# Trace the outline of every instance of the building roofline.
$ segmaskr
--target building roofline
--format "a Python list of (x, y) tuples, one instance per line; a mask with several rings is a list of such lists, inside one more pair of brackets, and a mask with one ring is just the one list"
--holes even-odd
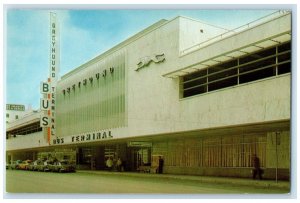
[(180, 15), (175, 17), (170, 19), (171, 20), (162, 19), (151, 25), (139, 32), (130, 37), (111, 48), (99, 55), (84, 63), (78, 67), (65, 74), (61, 77), (61, 79), (65, 79), (83, 69), (87, 66), (90, 65), (112, 53), (122, 48), (130, 43), (159, 28), (179, 18), (183, 18), (200, 23), (211, 26), (228, 31), (228, 29), (213, 25), (202, 21), (185, 16)]
[[(219, 41), (227, 38), (241, 33), (249, 30), (261, 25), (272, 21), (287, 15), (288, 15), (292, 14), (287, 10), (277, 10), (277, 11), (257, 19), (252, 21), (233, 29), (229, 30), (225, 33), (223, 33), (206, 41), (196, 44), (190, 47), (183, 50), (181, 50), (180, 57), (181, 57), (190, 53), (198, 50), (200, 48), (194, 48), (202, 44), (206, 43), (207, 45), (211, 44), (216, 43)], [(212, 42), (208, 44), (209, 41), (211, 41)], [(217, 38), (221, 38), (217, 40), (216, 41)], [(191, 50), (193, 51), (188, 51)]]
[(40, 120), (41, 111), (36, 111), (38, 112), (32, 112), (28, 114), (24, 115), (25, 116), (21, 118), (13, 121), (6, 124), (6, 132), (22, 127), (36, 122)]
[(204, 21), (203, 21), (193, 18), (186, 16), (180, 15), (178, 16), (174, 19), (179, 18), (183, 18), (193, 21), (203, 24), (214, 27), (220, 29), (227, 30), (225, 31), (229, 31), (231, 30), (220, 26), (219, 26), (208, 23)]
[(132, 42), (153, 31), (157, 29), (171, 21), (173, 20), (170, 20), (162, 19), (157, 22), (153, 24), (134, 35), (125, 40), (113, 47), (109, 49), (103, 53), (97, 56), (83, 64), (67, 73), (60, 78), (63, 79), (64, 79), (74, 74), (83, 69), (87, 66), (94, 63), (100, 59), (101, 59), (114, 52), (122, 48)]
[(130, 37), (111, 48), (99, 55), (86, 62), (62, 76), (61, 79), (65, 79), (74, 74), (80, 71), (85, 68), (85, 67), (94, 63), (99, 60), (116, 51), (120, 49), (134, 41), (155, 30), (171, 22), (180, 18), (184, 18), (193, 21), (207, 25), (211, 26), (228, 31), (229, 29), (207, 23), (197, 19), (192, 18), (185, 16), (179, 15), (175, 17), (170, 19), (171, 20), (162, 19), (151, 25), (139, 32)]

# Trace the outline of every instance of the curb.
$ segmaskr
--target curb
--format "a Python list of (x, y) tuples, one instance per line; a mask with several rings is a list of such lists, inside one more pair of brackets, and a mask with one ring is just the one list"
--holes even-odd
[(231, 184), (237, 186), (251, 186), (263, 188), (269, 188), (286, 190), (290, 190), (290, 182), (288, 181), (280, 181), (276, 183), (275, 180), (257, 180), (238, 178), (219, 177), (205, 176), (196, 176), (186, 175), (156, 174), (142, 173), (138, 173), (130, 172), (132, 173), (124, 172), (116, 172), (100, 171), (78, 170), (76, 172), (93, 174), (100, 175), (112, 175), (125, 176), (132, 177), (153, 178), (160, 178), (191, 181), (195, 181), (203, 183), (224, 184)]

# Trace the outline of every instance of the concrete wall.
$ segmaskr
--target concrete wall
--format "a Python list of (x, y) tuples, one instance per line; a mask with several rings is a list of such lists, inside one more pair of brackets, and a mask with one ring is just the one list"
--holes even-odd
[(26, 135), (22, 135), (18, 136), (15, 138), (13, 138), (6, 140), (6, 151), (13, 150), (27, 149), (39, 147), (48, 146), (47, 140), (43, 132), (43, 131), (39, 132), (38, 132)]
[(41, 113), (39, 112), (29, 112), (26, 116), (22, 117), (21, 118), (10, 123), (7, 123), (6, 128), (6, 129), (10, 131), (11, 130), (18, 128), (20, 128), (22, 126), (28, 125), (29, 123), (33, 123), (39, 121), (40, 119)]
[[(176, 62), (178, 59), (178, 18), (151, 33), (129, 45), (127, 49), (128, 57), (128, 131), (126, 136), (141, 135), (145, 133), (145, 130), (149, 132), (152, 128), (152, 133), (158, 132), (163, 128), (164, 124), (162, 121), (166, 121), (172, 117), (168, 112), (160, 110), (169, 110), (170, 101), (178, 101), (177, 92), (177, 83), (161, 76), (167, 67), (176, 66)], [(134, 71), (140, 58), (147, 56), (151, 56), (154, 54), (161, 54), (165, 54), (165, 61), (160, 63), (152, 63), (148, 66), (138, 71)], [(153, 129), (153, 121), (155, 126)]]
[(154, 83), (147, 86), (141, 83), (138, 88), (131, 85), (129, 93), (132, 92), (136, 95), (128, 95), (129, 101), (129, 131), (131, 136), (185, 131), (225, 126), (230, 125), (237, 125), (247, 123), (256, 123), (270, 121), (290, 119), (290, 74), (286, 75), (262, 80), (251, 83), (228, 88), (184, 99), (179, 100), (178, 96), (179, 92), (178, 84), (173, 80), (160, 80), (159, 77), (153, 79)]
[(177, 20), (179, 20), (179, 52), (192, 46), (208, 40), (213, 38), (227, 31), (226, 29), (215, 26), (202, 22), (192, 19), (184, 17), (181, 17)]
[(6, 114), (10, 114), (9, 115), (8, 119), (6, 116), (6, 122), (7, 122), (9, 123), (14, 121), (17, 120), (16, 117), (17, 115), (18, 119), (19, 119), (24, 116), (27, 112), (23, 111), (22, 111), (6, 110)]
[[(218, 56), (236, 49), (244, 47), (250, 44), (256, 43), (265, 39), (269, 39), (280, 34), (284, 33), (291, 32), (291, 15), (287, 15), (277, 19), (254, 27), (233, 35), (229, 37), (201, 48), (192, 52), (188, 52), (181, 56), (181, 60), (179, 60), (177, 66), (182, 68), (193, 65), (216, 56)], [(174, 67), (171, 66), (166, 69), (166, 73), (176, 70)]]

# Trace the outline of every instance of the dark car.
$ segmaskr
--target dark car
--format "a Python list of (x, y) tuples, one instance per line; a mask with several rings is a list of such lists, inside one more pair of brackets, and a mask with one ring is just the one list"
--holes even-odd
[(37, 170), (39, 171), (43, 171), (46, 172), (50, 171), (50, 168), (52, 164), (52, 162), (48, 160), (40, 162), (37, 166)]
[(75, 172), (75, 165), (70, 162), (66, 160), (61, 160), (63, 161), (57, 161), (53, 163), (50, 167), (51, 171), (56, 172)]

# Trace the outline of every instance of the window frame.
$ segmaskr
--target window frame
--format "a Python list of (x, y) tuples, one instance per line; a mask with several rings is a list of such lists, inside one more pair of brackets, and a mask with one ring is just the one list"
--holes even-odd
[[(193, 96), (198, 95), (217, 90), (235, 86), (267, 78), (273, 77), (291, 72), (291, 67), (287, 67), (281, 66), (287, 64), (291, 64), (291, 41), (270, 47), (230, 60), (224, 62), (195, 72), (184, 76), (181, 76), (179, 80), (180, 90), (180, 98), (187, 98)], [(236, 78), (236, 82), (230, 81), (234, 84), (225, 85), (219, 84), (221, 87), (210, 90), (209, 86), (224, 81), (229, 81)], [(253, 60), (247, 61), (246, 57), (251, 57), (263, 53), (264, 57)], [(261, 72), (261, 71), (270, 69), (273, 68), (273, 73), (266, 72), (266, 75), (261, 76), (259, 73), (255, 77), (255, 73)], [(261, 65), (256, 68), (250, 67), (250, 70), (242, 71), (242, 69), (248, 66), (252, 66), (261, 63), (266, 63), (261, 66)], [(220, 74), (226, 75), (219, 78), (210, 79), (210, 77), (214, 76)], [(209, 72), (216, 67), (220, 67), (220, 71)], [(231, 67), (226, 66), (230, 63), (237, 64)], [(245, 59), (247, 62), (241, 64), (239, 61)], [(199, 84), (195, 83), (195, 82), (200, 80), (205, 81), (206, 78), (206, 82), (199, 82)], [(281, 69), (283, 71), (279, 71), (280, 66), (285, 67)], [(235, 75), (229, 72), (235, 70)], [(285, 59), (282, 60), (278, 60), (281, 56)], [(265, 55), (269, 51), (272, 53), (269, 55)], [(197, 74), (201, 75), (197, 77), (192, 76)], [(196, 85), (188, 85), (194, 82)], [(221, 66), (225, 64), (226, 64), (224, 68)], [(206, 74), (202, 74), (205, 72), (206, 70)], [(250, 77), (247, 80), (247, 76)], [(255, 79), (251, 79), (252, 76)], [(228, 76), (225, 74), (228, 73)], [(270, 61), (268, 60), (273, 59)]]

